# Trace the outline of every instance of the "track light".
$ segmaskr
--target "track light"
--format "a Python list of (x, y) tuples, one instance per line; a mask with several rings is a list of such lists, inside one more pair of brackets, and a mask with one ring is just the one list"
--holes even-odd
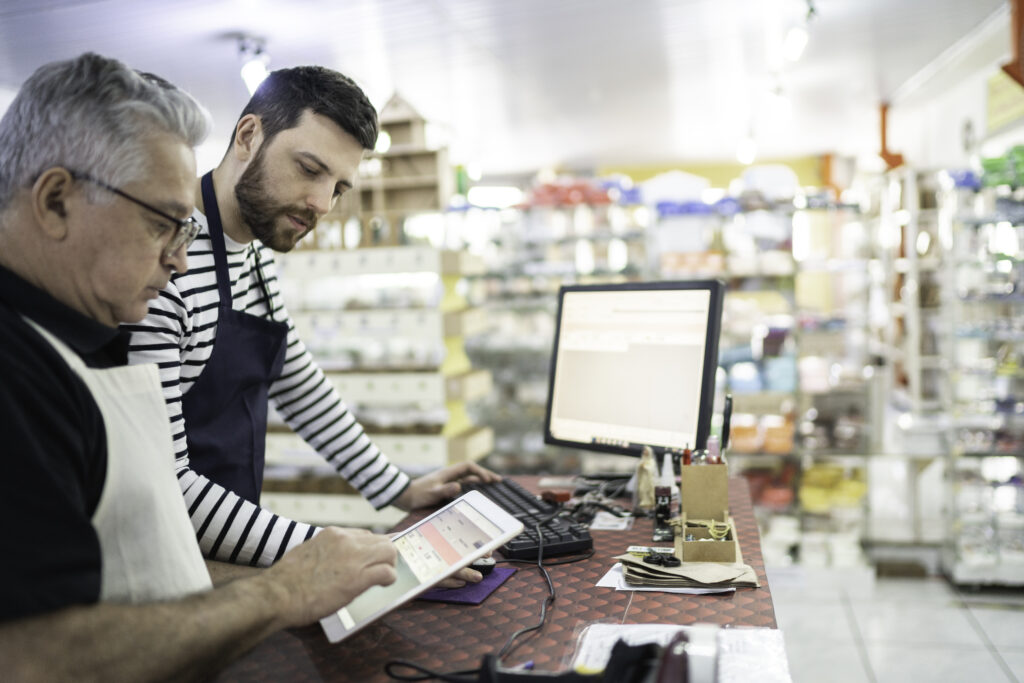
[(796, 24), (789, 28), (785, 36), (783, 46), (783, 51), (787, 61), (794, 62), (798, 61), (807, 45), (809, 39), (808, 28), (803, 24)]
[(757, 156), (757, 146), (752, 134), (739, 141), (737, 145), (736, 156), (738, 162), (744, 165), (749, 165), (753, 164)]
[(251, 96), (269, 73), (268, 69), (269, 57), (264, 50), (264, 42), (260, 39), (249, 37), (240, 37), (239, 42), (239, 51), (242, 62), (240, 73)]

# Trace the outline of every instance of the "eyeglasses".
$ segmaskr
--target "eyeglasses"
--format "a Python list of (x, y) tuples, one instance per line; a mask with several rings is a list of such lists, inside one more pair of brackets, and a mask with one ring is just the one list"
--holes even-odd
[(175, 225), (174, 232), (170, 240), (163, 250), (162, 254), (165, 259), (170, 259), (182, 247), (186, 248), (194, 242), (201, 228), (200, 224), (191, 216), (184, 219), (176, 218), (127, 193), (122, 190), (97, 179), (87, 174), (71, 171), (73, 179), (90, 182), (124, 198), (150, 211)]

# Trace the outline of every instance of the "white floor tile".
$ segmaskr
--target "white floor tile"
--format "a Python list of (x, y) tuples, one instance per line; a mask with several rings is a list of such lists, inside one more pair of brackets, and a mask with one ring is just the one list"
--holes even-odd
[(839, 603), (831, 603), (815, 604), (803, 602), (775, 602), (775, 609), (778, 627), (789, 641), (791, 638), (817, 640), (827, 640), (854, 643), (854, 636), (845, 607)]
[(818, 683), (825, 681), (832, 683), (869, 683), (871, 680), (865, 670), (860, 656), (852, 641), (847, 643), (796, 638), (784, 634), (790, 671), (794, 683)]
[(890, 602), (932, 603), (947, 604), (957, 601), (959, 597), (955, 589), (944, 579), (939, 577), (917, 578), (904, 578), (882, 577), (876, 579), (873, 585), (862, 586), (852, 586), (845, 591), (852, 600), (876, 600)]
[(1024, 681), (1024, 650), (1010, 652), (1006, 651), (1000, 650), (1000, 654), (1015, 676), (1018, 681)]
[(1012, 681), (990, 652), (983, 648), (959, 648), (868, 644), (867, 649), (871, 667), (877, 683), (905, 683), (909, 681), (916, 683), (991, 683)]
[(1012, 648), (1024, 651), (1024, 606), (997, 608), (975, 604), (969, 604), (968, 608), (973, 617), (977, 620), (991, 642), (998, 647)]
[(814, 603), (829, 602), (839, 603), (843, 600), (845, 593), (845, 583), (850, 582), (861, 584), (865, 582), (861, 572), (853, 576), (848, 572), (795, 566), (783, 568), (765, 568), (774, 602), (810, 602)]
[(983, 648), (985, 643), (968, 618), (964, 608), (950, 607), (939, 604), (908, 601), (881, 602), (873, 601), (860, 602), (855, 600), (852, 605), (859, 633), (866, 643), (888, 645), (944, 645)]

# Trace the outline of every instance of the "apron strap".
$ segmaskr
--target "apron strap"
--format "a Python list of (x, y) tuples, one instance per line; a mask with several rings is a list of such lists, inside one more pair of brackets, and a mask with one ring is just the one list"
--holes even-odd
[(221, 219), (214, 189), (212, 170), (202, 177), (201, 186), (205, 212), (208, 224), (215, 266), (221, 309), (232, 310), (232, 298), (229, 275), (226, 257), (226, 250)]

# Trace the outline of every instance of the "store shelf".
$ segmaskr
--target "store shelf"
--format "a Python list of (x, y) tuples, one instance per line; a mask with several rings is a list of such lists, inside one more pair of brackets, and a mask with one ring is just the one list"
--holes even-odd
[(946, 572), (951, 581), (959, 585), (973, 585), (1024, 586), (1024, 561), (1016, 562), (1007, 562), (996, 560), (985, 562), (972, 563), (957, 561), (947, 558), (946, 566)]
[(327, 373), (329, 379), (348, 403), (381, 406), (419, 404), (443, 404), (449, 401), (469, 401), (487, 396), (491, 389), (491, 373), (485, 370), (473, 370), (453, 376), (447, 376), (439, 372), (419, 372)]
[[(296, 291), (292, 315), (297, 329), (332, 384), (362, 424), (370, 440), (397, 466), (414, 477), (454, 463), (479, 460), (494, 448), (493, 430), (473, 425), (466, 403), (488, 397), (493, 386), (490, 371), (473, 368), (464, 348), (465, 338), (488, 331), (490, 323), (486, 312), (469, 306), (458, 286), (464, 275), (483, 272), (483, 261), (467, 252), (418, 247), (381, 247), (353, 250), (296, 250), (283, 257), (281, 284)], [(378, 515), (300, 436), (285, 430), (279, 416), (273, 414), (267, 438), (268, 479), (275, 478), (266, 497), (267, 503), (302, 521), (388, 527), (398, 520)], [(420, 183), (412, 174), (384, 181), (380, 185), (416, 190)], [(385, 210), (371, 183), (376, 215)], [(416, 155), (430, 162), (429, 155)]]
[(358, 336), (392, 338), (396, 337), (425, 338), (437, 339), (442, 337), (469, 336), (484, 333), (488, 328), (487, 314), (479, 309), (445, 312), (435, 309), (371, 309), (367, 310), (328, 311), (299, 311), (292, 315), (292, 320), (301, 338)]
[(950, 447), (946, 471), (947, 535), (943, 556), (944, 571), (955, 584), (1024, 586), (1024, 519), (1019, 511), (1024, 498), (1015, 482), (1024, 470), (1024, 414), (1019, 413), (1024, 388), (1019, 341), (1024, 330), (1018, 323), (1023, 302), (1024, 272), (1014, 260), (1005, 258), (1002, 245), (982, 238), (979, 228), (995, 221), (993, 216), (972, 214), (969, 209), (979, 205), (975, 190), (951, 189), (939, 194), (940, 203), (951, 218), (944, 227), (947, 237), (944, 309), (945, 353), (949, 370), (944, 394), (949, 421), (948, 440)]
[(406, 273), (434, 273), (442, 275), (470, 275), (484, 272), (483, 259), (464, 251), (441, 250), (429, 247), (379, 247), (369, 249), (347, 250), (298, 250), (278, 256), (279, 268), (282, 276), (293, 282), (314, 282), (333, 277)]
[[(388, 457), (391, 462), (404, 469), (423, 472), (456, 463), (479, 460), (490, 452), (494, 443), (494, 432), (488, 427), (474, 427), (454, 437), (440, 434), (397, 434), (369, 433), (369, 437)], [(278, 433), (272, 432), (267, 434), (266, 461), (267, 466), (303, 469), (323, 470), (330, 467), (300, 436), (292, 433)]]
[(260, 504), (275, 513), (289, 519), (301, 520), (322, 526), (331, 525), (372, 528), (383, 531), (393, 527), (406, 516), (406, 512), (394, 507), (388, 507), (377, 512), (363, 497), (351, 495), (276, 492), (264, 492), (261, 497)]

